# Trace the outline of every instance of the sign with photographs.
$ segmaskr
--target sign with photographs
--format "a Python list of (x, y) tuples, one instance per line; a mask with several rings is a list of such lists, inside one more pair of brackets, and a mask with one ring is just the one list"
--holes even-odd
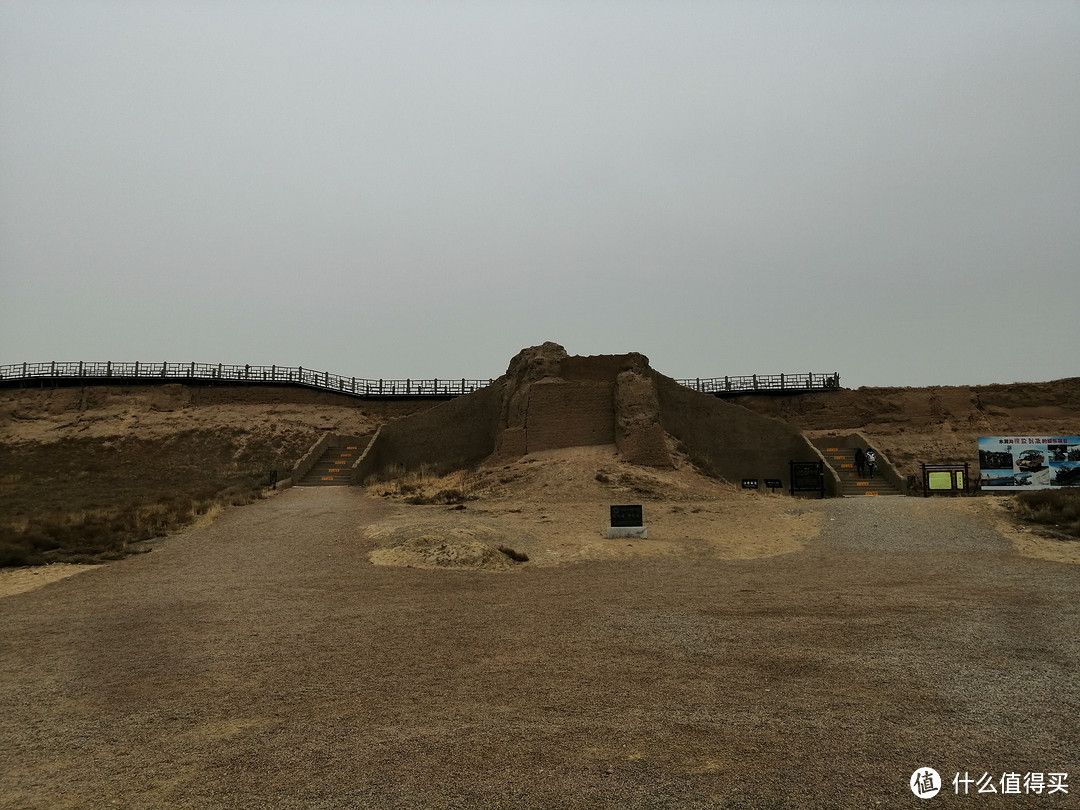
[(1080, 436), (1038, 436), (1034, 437), (980, 437), (978, 441), (980, 474), (980, 485), (983, 490), (1006, 490), (1010, 491), (1067, 487), (1080, 487)]

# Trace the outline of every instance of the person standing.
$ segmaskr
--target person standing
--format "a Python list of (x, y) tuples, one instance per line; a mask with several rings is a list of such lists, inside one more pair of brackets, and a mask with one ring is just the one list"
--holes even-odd
[(857, 473), (860, 478), (863, 476), (865, 470), (866, 460), (864, 452), (861, 447), (857, 447), (855, 450), (854, 460)]
[(876, 459), (876, 453), (870, 448), (868, 448), (865, 453), (865, 462), (869, 473), (869, 477), (873, 478), (875, 473)]

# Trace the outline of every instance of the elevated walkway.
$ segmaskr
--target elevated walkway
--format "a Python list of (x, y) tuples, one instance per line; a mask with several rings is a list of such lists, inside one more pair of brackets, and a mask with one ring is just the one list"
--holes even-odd
[(343, 376), (301, 367), (237, 365), (194, 363), (108, 362), (80, 362), (0, 364), (0, 388), (47, 388), (99, 385), (159, 385), (173, 383), (197, 386), (289, 386), (315, 389), (362, 399), (430, 399), (445, 400), (464, 395), (489, 386), (494, 380), (432, 379), (377, 380)]
[[(205, 386), (292, 386), (310, 388), (363, 399), (450, 399), (480, 390), (492, 384), (494, 379), (430, 379), (378, 380), (344, 376), (302, 367), (156, 362), (55, 362), (0, 364), (0, 388), (48, 388), (99, 385), (158, 385), (170, 383)], [(696, 391), (722, 397), (744, 394), (793, 394), (839, 390), (840, 374), (798, 373), (678, 379), (679, 384)]]

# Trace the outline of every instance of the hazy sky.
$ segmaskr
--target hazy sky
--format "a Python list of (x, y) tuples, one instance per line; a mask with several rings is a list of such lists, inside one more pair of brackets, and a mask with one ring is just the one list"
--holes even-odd
[(844, 386), (962, 384), (1044, 380), (1080, 375), (1080, 2), (913, 1), (789, 2), (588, 2), (379, 2), (175, 0), (0, 0), (0, 363), (57, 360), (187, 361), (295, 365), (362, 377), (497, 377), (520, 348), (553, 339), (574, 355), (640, 351), (670, 377), (838, 370)]

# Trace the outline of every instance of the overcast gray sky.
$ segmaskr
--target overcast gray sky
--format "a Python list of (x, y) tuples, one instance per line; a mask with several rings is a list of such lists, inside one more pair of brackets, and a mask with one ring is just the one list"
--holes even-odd
[(963, 384), (1047, 380), (1080, 373), (1080, 3), (1027, 1), (675, 2), (269, 2), (212, 0), (0, 0), (0, 363), (57, 360), (186, 361), (294, 365), (365, 377), (497, 377), (520, 348), (553, 339), (574, 355), (639, 351), (670, 377), (838, 370), (845, 386)]

